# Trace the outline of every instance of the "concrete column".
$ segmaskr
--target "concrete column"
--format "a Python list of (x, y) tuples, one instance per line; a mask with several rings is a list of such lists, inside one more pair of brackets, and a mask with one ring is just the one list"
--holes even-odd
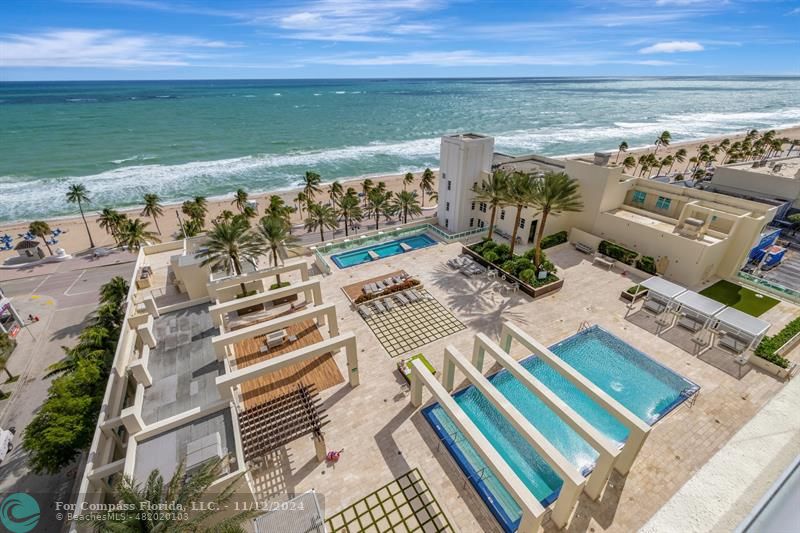
[[(332, 309), (330, 313), (329, 322), (329, 335), (332, 337), (339, 336), (339, 331), (338, 320), (334, 309)], [(319, 325), (325, 325), (325, 315), (329, 313), (324, 313), (319, 316)]]
[(412, 372), (411, 377), (411, 393), (410, 398), (412, 406), (416, 407), (420, 407), (422, 403), (422, 394), (423, 384), (420, 378), (418, 377)]
[(142, 342), (147, 345), (152, 349), (157, 346), (157, 342), (152, 330), (152, 317), (147, 324), (140, 325), (136, 329), (138, 335)]
[(146, 310), (149, 314), (155, 318), (158, 318), (160, 315), (157, 306), (151, 294), (144, 299), (143, 303)]
[(312, 297), (314, 305), (320, 305), (323, 301), (320, 285), (316, 285), (312, 287)]
[(473, 348), (473, 352), (471, 362), (474, 367), (482, 374), (484, 361), (485, 352), (484, 347), (479, 343), (475, 341)]
[(316, 457), (319, 462), (323, 462), (326, 458), (327, 453), (326, 449), (326, 445), (324, 435), (320, 432), (321, 433), (312, 436), (312, 440), (314, 443)]
[(350, 387), (357, 387), (360, 383), (360, 378), (358, 366), (358, 351), (355, 336), (351, 340), (346, 343), (345, 347), (349, 380)]
[(649, 434), (649, 432), (645, 432), (639, 431), (633, 428), (629, 428), (629, 435), (618, 458), (615, 463), (614, 467), (620, 474), (625, 475), (628, 473), (631, 467)]
[(610, 475), (613, 465), (615, 461), (615, 457), (600, 450), (594, 469), (590, 475), (584, 488), (584, 491), (592, 500), (597, 501), (602, 494)]
[(538, 533), (541, 528), (541, 517), (537, 518), (529, 511), (523, 508), (521, 520), (517, 530), (518, 533)]
[(577, 485), (563, 481), (561, 490), (554, 504), (551, 515), (551, 518), (558, 528), (565, 528), (569, 523), (570, 518), (577, 503), (578, 497), (583, 489), (583, 485)]
[(145, 424), (139, 412), (137, 412), (136, 407), (132, 406), (127, 408), (122, 411), (120, 416), (125, 427), (129, 435), (134, 435), (140, 432), (145, 426)]
[(445, 352), (444, 357), (443, 363), (442, 380), (442, 384), (445, 389), (448, 393), (452, 393), (454, 386), (455, 367), (454, 363), (451, 358), (447, 352)]
[[(146, 387), (150, 387), (152, 384), (152, 377), (149, 371), (146, 367), (141, 359), (133, 362), (128, 367), (130, 371), (137, 383), (140, 383)], [(145, 344), (145, 349), (150, 349), (146, 346)]]

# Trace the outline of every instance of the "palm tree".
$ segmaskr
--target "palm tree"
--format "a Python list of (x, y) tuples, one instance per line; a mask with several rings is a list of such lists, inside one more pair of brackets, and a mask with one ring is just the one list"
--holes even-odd
[[(274, 266), (278, 267), (279, 257), (278, 250), (282, 247), (290, 246), (295, 240), (288, 232), (287, 226), (282, 218), (275, 216), (265, 216), (260, 219), (260, 223), (257, 229), (266, 247), (271, 251), (272, 259)], [(276, 281), (279, 287), (282, 284), (279, 273), (276, 277)]]
[(47, 248), (49, 254), (52, 255), (52, 251), (49, 244), (47, 240), (47, 236), (51, 233), (51, 229), (48, 224), (44, 221), (34, 221), (30, 223), (28, 230), (32, 234), (41, 238), (44, 242)]
[(376, 224), (376, 230), (379, 230), (379, 219), (382, 214), (387, 220), (393, 212), (392, 204), (390, 203), (391, 193), (382, 192), (377, 189), (373, 189), (368, 196), (367, 205), (367, 214), (370, 218), (374, 217)]
[(349, 226), (354, 221), (360, 221), (363, 215), (358, 197), (354, 194), (347, 194), (339, 199), (337, 206), (339, 216), (343, 217), (345, 228), (345, 237), (349, 236)]
[(549, 214), (558, 215), (565, 212), (580, 212), (583, 208), (578, 182), (563, 173), (547, 173), (544, 177), (535, 181), (530, 199), (530, 206), (536, 210), (536, 215), (541, 215), (535, 246), (535, 264), (538, 268), (541, 263), (541, 243)]
[(229, 222), (236, 215), (231, 211), (226, 209), (221, 212), (214, 220), (218, 222)]
[(253, 206), (249, 205), (245, 205), (240, 216), (242, 216), (247, 220), (257, 217), (258, 215), (257, 211)]
[[(676, 163), (683, 163), (686, 159), (687, 154), (687, 150), (685, 148), (681, 148), (677, 150), (673, 156), (673, 164)], [(670, 169), (672, 168), (671, 166)]]
[(435, 179), (434, 173), (430, 168), (426, 168), (423, 172), (420, 181), (420, 185), (422, 200), (422, 207), (424, 207), (425, 197), (426, 193), (428, 194), (433, 191), (433, 186)]
[(264, 212), (266, 217), (276, 217), (283, 220), (291, 232), (291, 222), (290, 218), (294, 208), (286, 204), (282, 197), (277, 195), (271, 195), (267, 206)]
[(152, 217), (159, 235), (161, 234), (160, 228), (157, 221), (158, 217), (163, 215), (163, 210), (161, 205), (159, 195), (150, 193), (152, 194), (144, 194), (144, 200), (145, 204), (141, 214), (143, 216), (147, 216)]
[(137, 251), (143, 246), (153, 242), (161, 242), (155, 233), (148, 230), (149, 222), (144, 222), (138, 218), (132, 220), (128, 219), (121, 225), (119, 233), (119, 244), (127, 247), (133, 251)]
[(90, 203), (90, 199), (88, 195), (88, 192), (84, 185), (80, 184), (70, 184), (66, 196), (67, 202), (72, 203), (77, 203), (89, 238), (90, 248), (94, 248), (95, 247), (83, 210), (83, 203)]
[(621, 153), (623, 152), (627, 152), (627, 151), (629, 147), (627, 141), (623, 141), (619, 144), (618, 149), (618, 154), (615, 163), (618, 162)]
[(303, 212), (303, 208), (308, 204), (309, 200), (304, 192), (300, 191), (295, 198), (294, 200), (296, 207), (302, 218)]
[(508, 180), (508, 175), (502, 170), (495, 170), (489, 179), (484, 179), (479, 186), (475, 186), (471, 191), (475, 193), (474, 200), (485, 203), (491, 207), (488, 234), (487, 239), (492, 240), (496, 217), (496, 212), (498, 207), (504, 204), (505, 190)]
[(249, 195), (244, 189), (240, 188), (235, 192), (234, 199), (230, 204), (233, 205), (238, 209), (240, 213), (244, 213), (244, 208), (248, 206), (248, 199)]
[(407, 173), (406, 173), (403, 179), (403, 188), (405, 191), (407, 186), (413, 184), (415, 178), (414, 177), (413, 173), (409, 172)]
[(119, 228), (123, 220), (127, 218), (126, 216), (111, 208), (104, 208), (101, 212), (97, 220), (99, 226), (114, 238), (116, 243), (118, 240)]
[(362, 183), (362, 190), (364, 201), (364, 207), (366, 207), (367, 199), (374, 186), (373, 181), (367, 177)]
[(321, 176), (313, 171), (306, 171), (304, 178), (303, 192), (305, 193), (308, 202), (313, 201), (317, 193), (321, 192), (320, 184), (321, 182)]
[(659, 147), (663, 146), (668, 147), (670, 143), (671, 139), (671, 135), (669, 131), (664, 130), (654, 142), (655, 146), (654, 154), (657, 153)]
[(99, 293), (100, 293), (100, 303), (117, 302), (124, 302), (127, 298), (129, 289), (129, 285), (125, 279), (120, 276), (116, 276), (101, 286)]
[[(259, 235), (251, 231), (244, 218), (234, 218), (229, 222), (215, 222), (212, 229), (207, 234), (206, 249), (199, 252), (196, 256), (203, 259), (201, 266), (211, 265), (213, 269), (224, 269), (229, 274), (239, 276), (243, 273), (242, 262), (247, 261), (255, 267), (257, 259), (264, 251), (264, 243)], [(246, 295), (247, 291), (244, 282), (241, 282), (242, 295)]]
[(503, 196), (503, 206), (512, 206), (516, 208), (515, 220), (511, 240), (510, 250), (512, 257), (515, 248), (517, 235), (521, 220), (522, 209), (531, 205), (535, 182), (538, 178), (533, 175), (520, 172), (515, 172), (508, 176)]
[(181, 209), (183, 213), (198, 224), (201, 229), (205, 224), (205, 215), (207, 211), (206, 208), (195, 200), (188, 200), (183, 203)]
[[(238, 512), (212, 525), (208, 523), (209, 519), (216, 519), (220, 509), (234, 508), (229, 504), (244, 473), (233, 478), (223, 490), (209, 490), (212, 484), (219, 479), (228, 458), (224, 457), (204, 464), (191, 474), (187, 474), (184, 461), (180, 462), (171, 479), (166, 483), (158, 470), (153, 470), (143, 485), (126, 475), (114, 486), (114, 500), (134, 510), (103, 514), (98, 513), (92, 518), (94, 530), (100, 532), (112, 532), (137, 533), (171, 531), (178, 533), (191, 533), (199, 531), (216, 531), (228, 533), (245, 531), (241, 524), (257, 516), (262, 511), (250, 510)], [(192, 502), (208, 502), (198, 511), (191, 510), (190, 518), (184, 521), (177, 521), (168, 513), (153, 513), (143, 520), (138, 510), (143, 508), (144, 501), (152, 509), (191, 509)]]
[(305, 228), (310, 232), (319, 229), (321, 239), (324, 243), (324, 230), (327, 229), (335, 230), (338, 226), (338, 218), (334, 209), (330, 206), (316, 203), (311, 203), (307, 209), (307, 217), (305, 221)]
[(193, 200), (195, 204), (196, 204), (203, 210), (204, 214), (208, 212), (207, 205), (207, 201), (206, 197), (202, 196), (196, 196)]
[(416, 215), (420, 215), (422, 211), (418, 201), (416, 192), (411, 192), (404, 190), (393, 197), (392, 206), (393, 211), (401, 215), (403, 219), (403, 224), (407, 223), (409, 214), (412, 218)]
[(623, 160), (622, 164), (623, 170), (627, 171), (631, 168), (635, 167), (637, 165), (635, 156), (629, 155)]
[(329, 195), (331, 202), (331, 204), (335, 205), (338, 199), (341, 198), (344, 193), (342, 184), (338, 180), (331, 183), (329, 190)]

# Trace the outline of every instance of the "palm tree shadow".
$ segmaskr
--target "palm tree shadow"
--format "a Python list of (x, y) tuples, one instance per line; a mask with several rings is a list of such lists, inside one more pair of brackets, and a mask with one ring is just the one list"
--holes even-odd
[(513, 308), (528, 301), (522, 293), (501, 293), (502, 282), (489, 279), (483, 276), (468, 278), (444, 265), (440, 264), (432, 271), (433, 285), (440, 289), (446, 296), (446, 306), (455, 311), (463, 322), (472, 327), (491, 336), (499, 336), (503, 320), (511, 319), (517, 322), (528, 323), (527, 316)]
[(80, 332), (89, 324), (94, 315), (94, 311), (86, 314), (82, 320), (79, 323), (70, 325), (59, 329), (51, 333), (50, 337), (50, 341), (61, 340), (72, 337), (77, 337)]

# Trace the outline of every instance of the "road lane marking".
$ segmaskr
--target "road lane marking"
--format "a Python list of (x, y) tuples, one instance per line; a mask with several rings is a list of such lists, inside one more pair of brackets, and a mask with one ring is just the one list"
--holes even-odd
[(30, 292), (33, 293), (37, 292), (40, 287), (52, 276), (50, 275), (46, 275), (42, 281)]
[(64, 295), (69, 296), (71, 296), (70, 291), (74, 286), (82, 277), (85, 273), (86, 271), (85, 269), (81, 270), (81, 271), (76, 279), (70, 285), (64, 292)]

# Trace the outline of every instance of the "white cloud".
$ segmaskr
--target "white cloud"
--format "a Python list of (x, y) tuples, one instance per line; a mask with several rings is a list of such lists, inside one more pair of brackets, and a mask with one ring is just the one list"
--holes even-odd
[(653, 60), (647, 61), (614, 59), (584, 54), (549, 54), (540, 56), (516, 54), (489, 54), (472, 50), (454, 50), (456, 51), (414, 52), (405, 54), (369, 56), (352, 54), (308, 59), (309, 63), (327, 64), (345, 66), (375, 66), (420, 65), (445, 67), (476, 66), (481, 67), (519, 65), (540, 65), (557, 66), (615, 64), (633, 64), (655, 66), (661, 66), (673, 64), (671, 62)]
[(59, 29), (29, 35), (15, 34), (0, 35), (0, 67), (53, 67), (130, 68), (150, 66), (184, 66), (190, 64), (190, 59), (208, 57), (208, 50), (234, 47), (239, 45), (222, 41), (201, 39), (188, 36), (135, 34), (113, 30), (75, 29)]
[(703, 46), (700, 43), (692, 41), (667, 41), (657, 43), (639, 50), (639, 53), (645, 54), (662, 53), (691, 52), (695, 52), (704, 50)]

